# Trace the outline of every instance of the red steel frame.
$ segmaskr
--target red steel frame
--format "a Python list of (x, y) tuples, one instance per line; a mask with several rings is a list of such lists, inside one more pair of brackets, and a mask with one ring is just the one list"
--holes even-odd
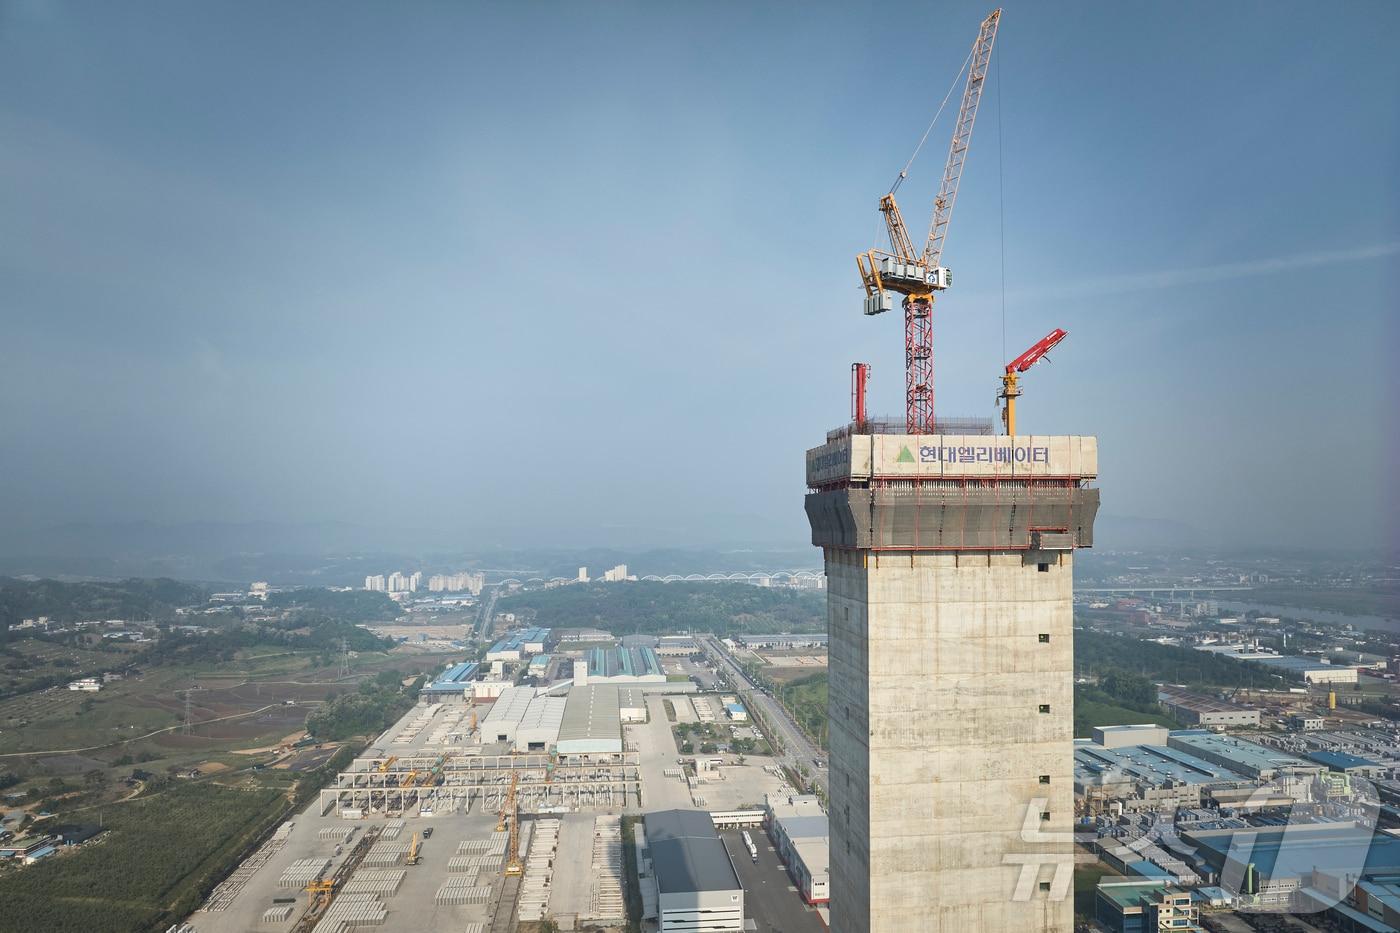
[(908, 296), (904, 299), (906, 348), (906, 433), (913, 435), (934, 433), (935, 426), (934, 413), (932, 296)]

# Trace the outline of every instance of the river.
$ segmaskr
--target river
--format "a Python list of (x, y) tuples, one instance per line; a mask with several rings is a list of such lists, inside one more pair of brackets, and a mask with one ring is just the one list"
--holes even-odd
[(1341, 613), (1333, 611), (1308, 608), (1226, 600), (1216, 600), (1217, 605), (1223, 610), (1238, 612), (1252, 611), (1271, 616), (1308, 620), (1320, 623), (1331, 623), (1340, 626), (1349, 624), (1355, 627), (1378, 630), (1394, 633), (1400, 633), (1400, 620), (1371, 615)]

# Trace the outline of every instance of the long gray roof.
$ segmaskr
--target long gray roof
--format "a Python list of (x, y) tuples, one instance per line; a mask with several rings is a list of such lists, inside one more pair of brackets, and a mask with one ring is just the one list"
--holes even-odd
[(712, 821), (707, 811), (677, 809), (646, 814), (645, 821), (647, 843), (660, 893), (675, 893), (691, 891), (720, 891), (741, 890), (740, 884), (727, 851), (715, 831)]

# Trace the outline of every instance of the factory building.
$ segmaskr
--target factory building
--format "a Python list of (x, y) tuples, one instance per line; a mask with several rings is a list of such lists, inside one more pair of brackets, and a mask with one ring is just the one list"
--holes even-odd
[(473, 682), (479, 669), (479, 664), (472, 662), (453, 665), (420, 690), (420, 696), (430, 702), (435, 702), (449, 697), (464, 698), (468, 691), (473, 690)]
[(1308, 760), (1324, 767), (1330, 772), (1358, 776), (1371, 780), (1383, 778), (1389, 769), (1379, 763), (1355, 755), (1333, 751), (1313, 751), (1304, 755)]
[(699, 653), (701, 650), (693, 637), (687, 636), (662, 636), (658, 639), (655, 649), (658, 655), (665, 657), (684, 657)]
[(588, 684), (605, 684), (618, 685), (664, 683), (667, 679), (654, 649), (650, 647), (593, 648), (586, 654), (586, 675)]
[(1165, 727), (1149, 723), (1147, 724), (1119, 725), (1092, 728), (1093, 743), (1110, 749), (1142, 745), (1165, 745), (1170, 731)]
[[(561, 698), (539, 696), (533, 687), (507, 687), (501, 693), (480, 725), (480, 736), (483, 743), (509, 743), (521, 752), (537, 746), (540, 750), (557, 742), (558, 724), (562, 716), (562, 708), (558, 718), (547, 710), (546, 703), (563, 703)], [(548, 734), (551, 721), (554, 725), (553, 735)]]
[(1282, 774), (1316, 774), (1322, 770), (1321, 766), (1293, 755), (1230, 736), (1216, 734), (1206, 730), (1182, 730), (1172, 732), (1168, 739), (1168, 747), (1197, 757), (1257, 780), (1270, 780)]
[(658, 894), (659, 933), (742, 933), (745, 928), (743, 891), (728, 852), (717, 834), (710, 816), (702, 810), (669, 810), (646, 814), (644, 823), (647, 849)]
[(619, 688), (605, 685), (572, 686), (568, 693), (562, 722), (558, 731), (557, 752), (561, 755), (618, 754), (623, 751)]
[(1161, 744), (1101, 744), (1096, 741), (1076, 740), (1074, 744), (1074, 792), (1083, 797), (1091, 812), (1102, 812), (1113, 802), (1124, 811), (1199, 807), (1204, 786), (1253, 784), (1244, 774), (1166, 746), (1166, 730), (1162, 730)]
[(648, 715), (645, 700), (645, 693), (641, 688), (627, 687), (618, 687), (618, 691), (620, 716), (623, 723), (641, 723), (647, 721)]
[(1170, 686), (1161, 686), (1158, 691), (1159, 700), (1168, 713), (1183, 723), (1210, 728), (1243, 727), (1254, 728), (1260, 727), (1260, 711)]
[(755, 634), (737, 635), (733, 637), (736, 643), (749, 648), (792, 649), (799, 648), (826, 648), (830, 637), (824, 633), (808, 633), (792, 634), (784, 633), (760, 635)]
[(518, 662), (529, 656), (543, 652), (550, 633), (550, 629), (533, 627), (521, 629), (511, 633), (488, 649), (485, 660), (489, 662), (498, 661)]
[(770, 796), (766, 803), (766, 824), (776, 853), (785, 866), (799, 892), (808, 904), (829, 903), (829, 822), (816, 797), (809, 795)]
[(516, 727), (514, 742), (515, 751), (523, 753), (547, 751), (557, 745), (567, 702), (566, 698), (541, 695), (532, 699)]
[(1283, 655), (1245, 645), (1200, 645), (1196, 649), (1236, 659), (1253, 662), (1297, 677), (1309, 684), (1324, 683), (1355, 683), (1359, 680), (1356, 668), (1339, 665), (1333, 665), (1322, 659), (1307, 657)]
[(1103, 881), (1096, 887), (1094, 908), (1096, 921), (1113, 933), (1156, 933), (1160, 931), (1182, 931), (1186, 933), (1204, 933), (1199, 923), (1199, 911), (1191, 892), (1176, 887), (1166, 880), (1135, 881)]

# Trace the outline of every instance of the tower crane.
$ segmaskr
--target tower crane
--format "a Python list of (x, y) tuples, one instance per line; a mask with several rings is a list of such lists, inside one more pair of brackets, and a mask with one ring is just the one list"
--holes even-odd
[(1007, 363), (1002, 378), (1002, 388), (997, 397), (1006, 403), (1001, 413), (1006, 435), (1016, 435), (1016, 417), (1015, 408), (1016, 400), (1022, 393), (1019, 384), (1019, 375), (1027, 371), (1067, 336), (1067, 331), (1057, 328), (1051, 332), (1011, 362)]
[(968, 75), (926, 243), (922, 251), (917, 253), (893, 194), (907, 172), (901, 172), (892, 190), (881, 199), (879, 206), (890, 241), (890, 250), (873, 249), (856, 256), (865, 294), (864, 313), (872, 316), (892, 309), (891, 291), (904, 294), (906, 361), (906, 429), (909, 434), (934, 433), (934, 416), (932, 309), (935, 293), (952, 286), (952, 272), (940, 263), (1002, 10), (996, 9), (983, 20), (969, 56)]

